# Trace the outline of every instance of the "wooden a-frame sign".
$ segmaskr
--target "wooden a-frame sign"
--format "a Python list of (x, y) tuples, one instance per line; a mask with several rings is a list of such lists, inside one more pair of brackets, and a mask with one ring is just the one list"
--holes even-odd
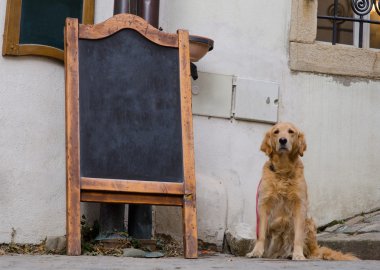
[(77, 19), (67, 18), (65, 28), (66, 127), (67, 197), (67, 255), (81, 255), (80, 202), (91, 202), (163, 205), (183, 207), (184, 254), (186, 258), (197, 258), (197, 237), (193, 131), (192, 123), (189, 42), (188, 31), (178, 30), (176, 34), (165, 33), (158, 30), (139, 17), (128, 14), (119, 14), (98, 25), (79, 25)]

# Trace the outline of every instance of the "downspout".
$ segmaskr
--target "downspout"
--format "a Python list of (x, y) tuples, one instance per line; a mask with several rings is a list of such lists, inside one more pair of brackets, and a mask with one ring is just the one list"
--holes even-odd
[(114, 0), (114, 14), (124, 13), (128, 13), (136, 15), (143, 18), (145, 20), (150, 24), (156, 28), (158, 28), (159, 20), (159, 10), (160, 0)]
[[(114, 0), (114, 15), (122, 13), (127, 13), (134, 14), (145, 19), (148, 23), (157, 28), (159, 28), (159, 10), (160, 0)], [(128, 226), (128, 233), (135, 238), (140, 239), (150, 239), (152, 236), (152, 207), (149, 205), (129, 205)], [(98, 238), (110, 239), (104, 236), (116, 231), (124, 231), (124, 213), (125, 205), (121, 204), (106, 204), (102, 203), (100, 209), (100, 215), (99, 219), (100, 227), (100, 232)], [(190, 54), (192, 62), (196, 62), (201, 58), (209, 51), (213, 49), (213, 40), (203, 37), (190, 35)], [(191, 62), (191, 74), (193, 79), (197, 79), (197, 67)], [(112, 238), (118, 238), (113, 235)]]
[[(124, 231), (125, 205), (123, 204), (108, 204), (102, 203), (100, 206), (100, 215), (99, 219), (100, 227), (100, 232), (97, 238), (98, 240), (102, 240), (120, 238), (114, 232)], [(122, 13), (127, 13), (134, 14), (145, 19), (150, 24), (157, 28), (158, 28), (159, 18), (159, 8), (160, 0), (114, 0), (114, 15)], [(128, 211), (128, 234), (133, 237), (139, 239), (151, 239), (152, 235), (152, 207), (149, 205), (134, 205), (130, 204)]]

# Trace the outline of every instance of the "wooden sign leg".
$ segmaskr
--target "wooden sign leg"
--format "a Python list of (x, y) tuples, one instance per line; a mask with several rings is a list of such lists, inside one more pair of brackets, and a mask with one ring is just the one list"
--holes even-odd
[(183, 216), (183, 230), (184, 250), (184, 254), (185, 258), (197, 258), (198, 253), (197, 232), (196, 208), (195, 197), (194, 199), (192, 195), (184, 195)]
[(66, 88), (66, 161), (67, 165), (66, 170), (67, 178), (66, 195), (67, 193), (66, 201), (67, 217), (66, 221), (67, 241), (67, 255), (81, 255), (80, 210), (80, 168), (79, 145), (79, 79), (78, 74), (79, 70), (78, 59), (78, 19), (67, 18), (65, 29), (65, 54)]
[(80, 194), (79, 190), (72, 191), (68, 190), (67, 199), (68, 199), (67, 212), (67, 251), (67, 255), (81, 255), (81, 234), (80, 230), (81, 226), (80, 221)]

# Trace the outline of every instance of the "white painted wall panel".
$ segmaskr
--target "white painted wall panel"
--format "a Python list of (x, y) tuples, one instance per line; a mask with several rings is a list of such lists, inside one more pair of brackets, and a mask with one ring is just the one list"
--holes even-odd
[(198, 115), (217, 117), (225, 118), (229, 119), (231, 117), (232, 101), (232, 93), (233, 85), (232, 87), (233, 76), (202, 72), (198, 72), (198, 80), (192, 80), (192, 108), (193, 114)]

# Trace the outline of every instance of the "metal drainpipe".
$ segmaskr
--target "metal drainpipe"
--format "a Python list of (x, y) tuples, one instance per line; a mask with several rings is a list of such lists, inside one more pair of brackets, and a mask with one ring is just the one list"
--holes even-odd
[[(128, 233), (135, 238), (140, 239), (151, 239), (152, 235), (152, 206), (148, 205), (129, 205), (128, 220)], [(160, 0), (128, 0), (129, 4), (128, 10), (132, 11), (138, 11), (135, 14), (141, 17), (154, 27), (158, 28), (159, 18), (159, 8)]]
[[(143, 18), (156, 28), (158, 28), (159, 18), (159, 0), (114, 0), (114, 15), (122, 13), (128, 13), (137, 15)], [(117, 236), (112, 236), (112, 232), (125, 230), (124, 225), (124, 219), (125, 205), (121, 204), (106, 204), (102, 203), (100, 207), (100, 215), (99, 219), (100, 227), (100, 232), (98, 238), (100, 240), (102, 239), (117, 238)], [(150, 239), (152, 236), (152, 207), (149, 205), (129, 205), (128, 226), (128, 233), (135, 238), (140, 239)]]
[(114, 14), (124, 13), (128, 13), (136, 15), (141, 17), (154, 27), (158, 28), (159, 20), (159, 10), (160, 0), (114, 0)]
[(139, 16), (143, 18), (150, 24), (156, 28), (158, 28), (159, 20), (159, 9), (160, 1), (158, 0), (139, 0), (139, 8), (140, 6), (139, 12)]

